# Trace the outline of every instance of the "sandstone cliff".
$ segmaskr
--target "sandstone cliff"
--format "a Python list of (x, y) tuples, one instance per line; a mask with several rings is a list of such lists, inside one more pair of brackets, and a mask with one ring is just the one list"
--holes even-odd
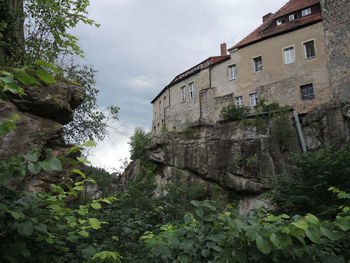
[[(27, 95), (21, 98), (14, 96), (11, 97), (9, 102), (4, 103), (0, 103), (0, 121), (7, 119), (14, 114), (18, 115), (20, 119), (16, 122), (16, 128), (6, 135), (0, 137), (0, 159), (7, 159), (5, 158), (20, 156), (29, 152), (33, 149), (38, 149), (47, 148), (52, 149), (51, 157), (58, 157), (64, 154), (69, 148), (64, 142), (62, 137), (63, 125), (71, 121), (73, 118), (74, 109), (82, 103), (85, 95), (83, 88), (65, 83), (61, 82), (43, 87), (35, 86), (28, 86), (22, 87)], [(61, 172), (53, 172), (42, 174), (29, 180), (23, 180), (17, 183), (18, 186), (35, 191), (43, 191), (48, 190), (50, 183), (58, 182), (65, 171)]]
[[(249, 209), (262, 205), (268, 205), (259, 199), (259, 195), (265, 191), (264, 182), (268, 177), (288, 171), (288, 158), (290, 153), (301, 153), (301, 148), (298, 135), (292, 114), (288, 114), (287, 124), (290, 130), (288, 140), (282, 141), (279, 134), (279, 129), (273, 128), (274, 119), (264, 119), (264, 124), (257, 126), (243, 121), (237, 122), (223, 122), (213, 126), (207, 126), (203, 125), (190, 127), (182, 132), (175, 133), (167, 132), (152, 138), (151, 142), (146, 146), (148, 157), (159, 165), (161, 172), (157, 176), (157, 181), (160, 186), (170, 181), (176, 176), (182, 177), (184, 181), (192, 181), (205, 187), (214, 182), (224, 189), (237, 193), (240, 197), (240, 211), (245, 214)], [(333, 145), (339, 146), (349, 141), (350, 131), (350, 103), (330, 103), (321, 106), (304, 116), (300, 117), (307, 150), (311, 151), (321, 147)], [(129, 179), (133, 177), (140, 163), (134, 161), (125, 172), (124, 176)], [(287, 127), (279, 127), (280, 130)]]

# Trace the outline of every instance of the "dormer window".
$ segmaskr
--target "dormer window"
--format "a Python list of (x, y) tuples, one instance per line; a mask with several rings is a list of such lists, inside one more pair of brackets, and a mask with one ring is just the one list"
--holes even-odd
[(281, 18), (277, 20), (277, 26), (282, 25), (284, 22), (285, 24), (285, 18)]
[(289, 21), (294, 21), (296, 17), (295, 18), (295, 14), (291, 14), (290, 16), (289, 14)]
[(302, 16), (306, 16), (311, 14), (311, 8), (307, 8), (307, 9), (302, 10)]

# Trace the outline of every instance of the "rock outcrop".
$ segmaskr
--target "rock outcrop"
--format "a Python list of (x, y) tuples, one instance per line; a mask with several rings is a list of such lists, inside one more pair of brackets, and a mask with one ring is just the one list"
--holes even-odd
[[(10, 116), (16, 114), (19, 116), (19, 120), (14, 122), (17, 127), (4, 136), (0, 136), (0, 159), (20, 156), (29, 152), (33, 149), (51, 148), (52, 150), (50, 157), (58, 157), (64, 154), (68, 151), (69, 147), (65, 145), (64, 141), (62, 137), (63, 126), (73, 119), (74, 109), (82, 103), (85, 95), (83, 88), (82, 87), (61, 82), (49, 85), (44, 87), (34, 86), (28, 86), (22, 87), (27, 95), (20, 98), (12, 95), (7, 103), (0, 103), (0, 121), (10, 118)], [(64, 172), (53, 172), (40, 175), (28, 181), (20, 181), (21, 187), (31, 190), (38, 191), (46, 191), (51, 183), (58, 182), (64, 173)]]
[[(259, 195), (265, 191), (264, 182), (274, 175), (288, 172), (289, 166), (289, 153), (301, 153), (301, 148), (295, 122), (291, 113), (284, 127), (274, 127), (275, 119), (266, 119), (258, 125), (247, 124), (247, 122), (225, 122), (212, 126), (196, 126), (177, 133), (169, 132), (152, 138), (151, 142), (146, 147), (149, 158), (158, 164), (163, 172), (157, 177), (160, 185), (164, 180), (171, 181), (172, 175), (179, 174), (184, 178), (191, 178), (205, 187), (206, 183), (213, 182), (225, 189), (235, 192), (240, 195), (241, 201), (240, 205), (241, 213), (245, 213), (249, 210), (258, 206), (267, 205), (263, 200), (259, 200)], [(331, 103), (319, 107), (304, 116), (300, 116), (307, 149), (312, 151), (322, 147), (333, 145), (337, 147), (349, 141), (350, 129), (350, 103)], [(289, 129), (287, 140), (280, 140), (280, 129)], [(135, 167), (129, 167), (128, 171), (136, 171)]]

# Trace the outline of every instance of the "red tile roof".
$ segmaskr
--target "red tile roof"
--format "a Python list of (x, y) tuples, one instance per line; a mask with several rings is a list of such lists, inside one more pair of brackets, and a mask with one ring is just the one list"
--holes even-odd
[(320, 0), (291, 0), (288, 2), (280, 9), (274, 14), (274, 18), (277, 18), (294, 12), (316, 4), (320, 2)]
[(319, 4), (320, 0), (291, 0), (286, 4), (274, 14), (265, 20), (259, 27), (238, 43), (234, 46), (228, 49), (230, 51), (236, 48), (241, 48), (268, 38), (294, 30), (307, 25), (321, 21), (322, 17), (321, 12), (318, 12), (304, 17), (300, 17), (293, 21), (289, 22), (283, 24), (278, 26), (274, 26), (275, 20), (281, 17), (301, 10), (315, 5)]
[(223, 56), (218, 56), (210, 57), (207, 59), (198, 64), (191, 68), (178, 75), (161, 91), (150, 103), (154, 103), (161, 95), (166, 89), (182, 80), (187, 78), (199, 72), (204, 69), (212, 66), (225, 60), (230, 58), (230, 55), (227, 55)]

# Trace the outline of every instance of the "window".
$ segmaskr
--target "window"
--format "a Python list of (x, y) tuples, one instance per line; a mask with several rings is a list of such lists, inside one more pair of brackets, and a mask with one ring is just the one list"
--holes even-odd
[(252, 93), (254, 94), (249, 94), (250, 100), (250, 106), (254, 106), (257, 105), (258, 101), (258, 98), (257, 93)]
[(253, 58), (254, 64), (254, 71), (257, 72), (261, 72), (263, 68), (262, 59), (262, 58), (260, 55), (259, 57)]
[(290, 48), (285, 48), (284, 51), (284, 56), (285, 64), (290, 64), (295, 62), (295, 52), (294, 47), (288, 47)]
[(311, 8), (307, 8), (307, 9), (302, 10), (302, 16), (306, 16), (311, 14)]
[(243, 105), (243, 97), (241, 96), (237, 97), (236, 98), (236, 106), (238, 107), (242, 107)]
[(229, 79), (232, 80), (236, 79), (237, 77), (237, 69), (236, 65), (233, 65), (229, 66)]
[(194, 83), (193, 82), (189, 84), (189, 87), (190, 99), (193, 99), (194, 97)]
[(313, 40), (306, 42), (303, 44), (304, 48), (304, 52), (305, 56), (306, 59), (310, 59), (315, 57), (315, 53), (314, 42)]
[(295, 20), (296, 16), (295, 18), (295, 14), (291, 14), (290, 16), (289, 14), (289, 21), (291, 21)]
[(181, 90), (182, 103), (183, 102), (187, 101), (186, 100), (186, 87), (182, 87)]
[(313, 84), (307, 84), (309, 85), (304, 85), (300, 87), (301, 91), (301, 96), (302, 100), (310, 100), (314, 98), (314, 95)]
[(285, 24), (285, 18), (281, 18), (277, 20), (277, 26), (282, 25), (284, 22)]

